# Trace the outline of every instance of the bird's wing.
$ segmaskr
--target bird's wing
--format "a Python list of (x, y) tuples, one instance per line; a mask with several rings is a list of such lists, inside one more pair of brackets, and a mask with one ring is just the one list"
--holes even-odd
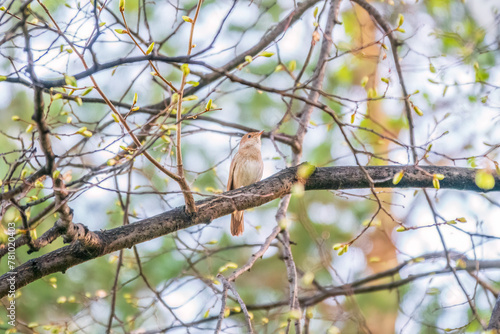
[(235, 156), (234, 156), (230, 166), (228, 181), (227, 185), (227, 189), (228, 191), (234, 189), (234, 184), (233, 180), (234, 172), (236, 164), (238, 154), (237, 152)]

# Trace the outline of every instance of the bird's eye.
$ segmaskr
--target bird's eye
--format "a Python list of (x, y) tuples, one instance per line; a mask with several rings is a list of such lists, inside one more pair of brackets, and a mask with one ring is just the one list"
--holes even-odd
[(248, 135), (247, 138), (251, 138), (251, 135)]

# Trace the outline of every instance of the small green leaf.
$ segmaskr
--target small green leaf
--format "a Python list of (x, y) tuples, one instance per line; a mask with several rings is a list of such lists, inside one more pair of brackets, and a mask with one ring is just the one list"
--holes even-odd
[(182, 18), (185, 22), (192, 23), (193, 21), (190, 17), (186, 16), (182, 16)]
[(235, 269), (239, 266), (237, 264), (233, 262), (230, 262), (228, 263), (223, 266), (219, 268), (218, 272), (221, 273), (229, 269)]
[(345, 245), (341, 243), (337, 243), (333, 245), (332, 248), (333, 250), (337, 250), (343, 247)]
[(404, 16), (401, 14), (399, 14), (398, 19), (398, 26), (399, 28), (402, 24), (403, 26), (404, 20)]
[(147, 50), (146, 51), (146, 55), (148, 55), (153, 51), (155, 43), (153, 41), (149, 46)]
[(435, 177), (433, 177), (432, 183), (434, 188), (436, 189), (440, 189), (440, 186), (439, 179)]
[(348, 251), (349, 246), (348, 244), (344, 244), (340, 250), (338, 251), (338, 255), (340, 256), (344, 254)]
[(369, 88), (367, 94), (368, 98), (376, 98), (377, 96), (377, 91), (373, 88)]
[(54, 95), (50, 98), (54, 101), (55, 100), (61, 99), (62, 98), (62, 94), (58, 93)]
[(416, 114), (420, 116), (423, 116), (424, 114), (422, 110), (418, 107), (414, 105), (413, 104), (413, 108)]
[(244, 58), (247, 63), (251, 63), (253, 59), (252, 56), (248, 55), (246, 56), (244, 57), (246, 58)]
[(271, 57), (275, 54), (274, 53), (266, 51), (264, 51), (259, 54), (259, 55), (263, 57)]
[(436, 69), (432, 63), (430, 61), (429, 64), (429, 69), (431, 73), (436, 73)]
[(209, 99), (205, 108), (205, 110), (211, 110), (212, 106), (212, 99)]
[(88, 94), (92, 91), (94, 87), (92, 86), (87, 88), (86, 88), (81, 95), (82, 96), (84, 96)]
[(195, 95), (190, 95), (185, 97), (184, 96), (183, 101), (193, 101), (198, 100), (198, 97)]
[(87, 127), (83, 127), (79, 128), (76, 132), (78, 134), (83, 134), (83, 132), (87, 130)]
[(401, 170), (401, 171), (394, 175), (393, 180), (393, 184), (396, 185), (401, 181), (404, 175), (404, 170)]
[(467, 265), (464, 259), (461, 258), (456, 261), (456, 267), (459, 268), (464, 269), (468, 266)]
[(475, 182), (478, 187), (484, 190), (489, 190), (495, 187), (495, 180), (492, 174), (485, 170), (478, 170), (476, 173), (475, 178)]
[(301, 179), (308, 179), (316, 169), (316, 166), (313, 165), (308, 163), (305, 163), (300, 165), (297, 171), (297, 176)]
[(184, 75), (187, 76), (190, 72), (190, 70), (188, 64), (182, 64), (181, 67), (181, 69)]

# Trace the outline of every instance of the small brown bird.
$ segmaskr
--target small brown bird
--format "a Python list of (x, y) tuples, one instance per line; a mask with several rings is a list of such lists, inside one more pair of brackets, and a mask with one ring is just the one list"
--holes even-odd
[[(256, 182), (261, 179), (263, 172), (263, 161), (261, 155), (261, 136), (264, 131), (252, 132), (245, 134), (240, 142), (238, 151), (231, 162), (227, 187), (227, 190), (231, 190), (246, 186)], [(242, 234), (244, 230), (244, 221), (243, 217), (244, 211), (234, 211), (231, 215), (231, 234), (234, 236), (238, 236)]]

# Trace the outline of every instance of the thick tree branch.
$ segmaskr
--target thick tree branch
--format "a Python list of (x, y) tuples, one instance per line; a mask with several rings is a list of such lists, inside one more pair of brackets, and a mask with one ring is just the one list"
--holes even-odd
[[(293, 185), (297, 180), (297, 166), (284, 170), (264, 180), (249, 186), (230, 191), (220, 195), (196, 202), (200, 211), (191, 215), (186, 214), (182, 206), (132, 224), (105, 231), (95, 231), (96, 240), (93, 248), (87, 248), (78, 240), (70, 245), (31, 260), (14, 269), (17, 287), (22, 287), (42, 277), (59, 271), (64, 272), (69, 268), (97, 257), (117, 251), (198, 224), (207, 224), (215, 219), (231, 213), (234, 209), (243, 210), (262, 205), (290, 193)], [(484, 191), (475, 184), (476, 169), (455, 167), (413, 166), (370, 166), (365, 168), (377, 188), (432, 188), (432, 174), (442, 174), (446, 177), (440, 183), (442, 189), (470, 190), (480, 192)], [(333, 167), (317, 168), (305, 183), (305, 190), (329, 190), (370, 188), (370, 181), (358, 166), (346, 166), (344, 167)], [(9, 288), (7, 280), (11, 276), (6, 274), (0, 277), (0, 298), (6, 295)], [(403, 178), (396, 186), (392, 182), (394, 175), (402, 170), (406, 171)], [(500, 191), (500, 177), (495, 175), (495, 187), (488, 191)]]

